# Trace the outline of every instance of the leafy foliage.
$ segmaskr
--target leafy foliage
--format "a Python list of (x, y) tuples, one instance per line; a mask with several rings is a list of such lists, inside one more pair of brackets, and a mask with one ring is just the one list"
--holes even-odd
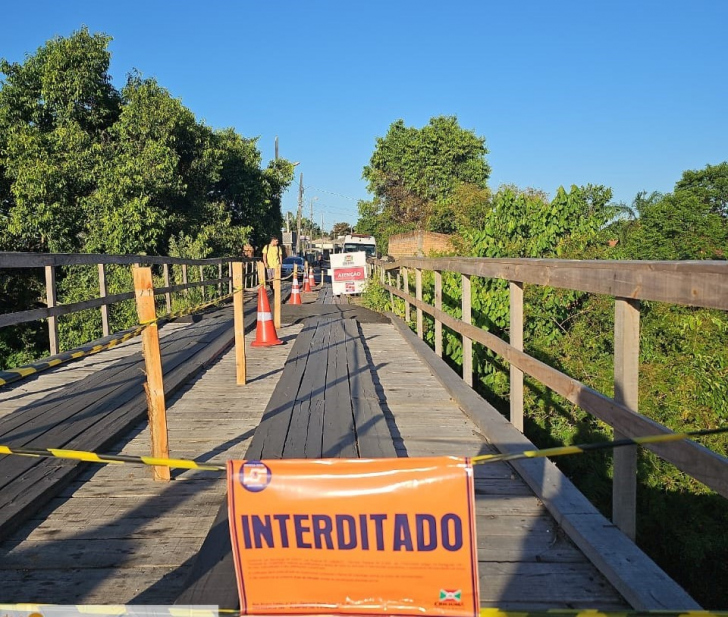
[(720, 215), (724, 217), (728, 216), (728, 162), (723, 162), (718, 165), (708, 165), (702, 170), (688, 170), (684, 172), (681, 180), (676, 183), (675, 192), (686, 192), (695, 196), (703, 204), (709, 207), (709, 213)]
[(485, 139), (461, 128), (455, 117), (433, 117), (427, 126), (420, 129), (405, 126), (402, 119), (392, 123), (385, 138), (379, 138), (369, 164), (364, 169), (363, 176), (375, 198), (370, 202), (359, 202), (359, 221), (356, 226), (358, 232), (374, 234), (380, 240), (385, 242), (389, 235), (415, 229), (435, 231), (451, 231), (454, 194), (465, 184), (484, 189), (491, 170), (485, 159), (486, 154)]
[[(281, 228), (280, 198), (293, 179), (293, 164), (280, 158), (263, 167), (255, 139), (243, 138), (232, 129), (215, 131), (196, 120), (193, 113), (154, 80), (133, 72), (120, 92), (113, 87), (108, 71), (110, 63), (109, 37), (82, 29), (67, 38), (56, 37), (19, 64), (0, 59), (0, 72), (5, 76), (0, 88), (0, 251), (77, 252), (121, 254), (178, 254), (195, 258), (241, 254), (245, 242), (259, 244)], [(58, 271), (59, 302), (77, 301), (99, 285), (92, 272), (71, 268)], [(4, 359), (43, 355), (46, 342), (37, 330), (25, 328), (22, 336), (0, 332), (0, 344), (7, 347)], [(97, 311), (59, 319), (61, 345), (64, 349), (99, 331)], [(42, 302), (41, 286), (31, 286), (34, 296), (9, 279), (7, 303), (17, 311)], [(128, 290), (127, 273), (109, 274), (110, 287)], [(117, 306), (118, 324), (127, 324), (134, 312)]]
[[(461, 203), (452, 213), (458, 255), (495, 258), (644, 259), (725, 259), (728, 243), (726, 233), (726, 188), (728, 184), (728, 162), (685, 173), (672, 194), (639, 193), (631, 206), (611, 203), (611, 190), (602, 186), (559, 188), (551, 200), (540, 191), (507, 186), (494, 193), (468, 184), (457, 186), (451, 195)], [(728, 413), (728, 316), (725, 312), (645, 302), (641, 305), (640, 412), (677, 431), (726, 425)], [(727, 602), (728, 569), (723, 558), (728, 548), (726, 501), (646, 450), (639, 451), (638, 543), (706, 608), (721, 608)], [(529, 354), (611, 397), (613, 391), (614, 302), (608, 297), (529, 285), (524, 289), (524, 347)], [(612, 439), (612, 429), (528, 377), (525, 381), (526, 433), (540, 448)], [(612, 456), (607, 452), (555, 459), (559, 466), (606, 516), (611, 514)], [(506, 340), (510, 337), (508, 282), (472, 277), (472, 323)], [(475, 344), (473, 366), (475, 387), (496, 407), (507, 414), (509, 390), (508, 363), (491, 352)], [(391, 219), (386, 195), (375, 195), (373, 201), (360, 203), (360, 214), (368, 229), (382, 234), (381, 244), (405, 225)], [(443, 310), (456, 317), (461, 317), (462, 275), (442, 272)], [(460, 336), (443, 327), (445, 357), (455, 370), (462, 371), (462, 345)], [(367, 301), (375, 309), (389, 306), (388, 294), (374, 286)], [(431, 272), (422, 274), (424, 301), (433, 304), (434, 282)], [(728, 437), (715, 435), (708, 445), (715, 452), (728, 455)], [(434, 332), (426, 319), (425, 339), (434, 346)], [(395, 312), (403, 315), (403, 301), (395, 300)]]
[(350, 232), (352, 227), (349, 223), (345, 222), (339, 222), (334, 224), (331, 231), (331, 235), (335, 238), (339, 236), (343, 236)]

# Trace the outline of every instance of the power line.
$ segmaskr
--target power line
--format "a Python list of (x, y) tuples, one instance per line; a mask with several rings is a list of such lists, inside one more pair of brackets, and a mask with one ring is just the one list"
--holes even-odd
[[(357, 198), (337, 193), (324, 189), (323, 189), (309, 185), (305, 188), (308, 190), (313, 190), (343, 198), (348, 199), (354, 201), (362, 201), (362, 198)], [(300, 184), (294, 177), (294, 182), (299, 185), (300, 189)]]

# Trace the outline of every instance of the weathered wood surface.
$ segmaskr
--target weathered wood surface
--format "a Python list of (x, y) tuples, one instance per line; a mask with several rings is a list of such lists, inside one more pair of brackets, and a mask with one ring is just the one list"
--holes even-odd
[[(539, 500), (507, 463), (475, 466), (475, 481), (479, 569), (482, 607), (497, 607), (514, 610), (580, 607), (619, 609), (627, 606), (623, 599), (564, 534)], [(375, 372), (377, 385), (400, 456), (471, 456), (498, 452), (484, 438), (480, 430), (464, 413), (418, 356), (402, 346), (403, 340), (392, 325), (364, 324), (362, 328)], [(462, 387), (466, 388), (461, 379), (450, 369), (445, 367)]]
[(578, 260), (550, 259), (488, 259), (455, 257), (429, 259), (419, 258), (401, 258), (395, 263), (380, 262), (383, 268), (390, 269), (401, 267), (419, 268), (426, 270), (448, 271), (488, 278), (498, 278), (517, 282), (571, 289), (632, 299), (649, 300), (728, 310), (728, 261), (650, 261)]
[[(630, 604), (633, 608), (641, 610), (677, 610), (696, 609), (700, 606), (646, 555), (600, 513), (549, 460), (540, 458), (510, 462), (513, 468), (543, 503), (566, 534)], [(392, 316), (395, 327), (457, 401), (474, 428), (498, 446), (499, 452), (514, 453), (535, 449), (534, 445), (493, 408), (462, 382), (454, 372), (439, 358), (400, 320)], [(476, 483), (476, 495), (482, 494)], [(524, 545), (528, 544), (528, 538), (524, 538)]]
[[(214, 581), (210, 569), (194, 572), (199, 563), (196, 554), (203, 542), (230, 541), (226, 523), (221, 524), (219, 504), (225, 489), (222, 477), (211, 472), (177, 473), (167, 486), (149, 481), (149, 470), (126, 466), (109, 466), (89, 471), (62, 492), (44, 512), (37, 515), (0, 548), (0, 601), (71, 603), (84, 602), (166, 603), (192, 597), (179, 592), (189, 588), (190, 574), (197, 584)], [(482, 605), (514, 609), (589, 607), (603, 609), (626, 609), (627, 605), (558, 527), (541, 502), (506, 463), (476, 467), (478, 546)], [(347, 328), (355, 326), (364, 334), (361, 346), (372, 384), (357, 384), (353, 391), (361, 394), (350, 398), (352, 425), (357, 401), (376, 398), (387, 424), (393, 456), (471, 455), (493, 451), (476, 425), (465, 414), (390, 324), (361, 324), (347, 319), (341, 330), (329, 328), (326, 379), (338, 383), (350, 361), (361, 367), (362, 358), (346, 353)], [(186, 385), (169, 405), (171, 455), (209, 459), (246, 458), (264, 407), (270, 412), (273, 391), (282, 388), (283, 360), (297, 345), (249, 350), (249, 385), (236, 388), (233, 351), (199, 377), (194, 386)], [(344, 422), (327, 423), (325, 406), (320, 438), (322, 450), (347, 448), (355, 457), (358, 453)], [(148, 447), (146, 432), (140, 425), (117, 445), (124, 454), (146, 454)], [(309, 402), (310, 420), (320, 419), (319, 396), (315, 392), (320, 375), (311, 377)], [(224, 609), (236, 606), (235, 586), (228, 577), (227, 593), (215, 597)], [(340, 407), (342, 401), (327, 388), (322, 402)], [(301, 332), (298, 338), (310, 347), (316, 332)], [(288, 340), (300, 325), (277, 333)], [(286, 438), (269, 443), (284, 452)], [(220, 565), (232, 575), (232, 564), (227, 557)], [(52, 568), (55, 561), (67, 568)], [(345, 308), (347, 300), (335, 299)], [(268, 422), (279, 416), (269, 414)]]
[[(26, 399), (27, 391), (43, 394), (46, 377), (51, 384), (57, 383), (54, 371), (42, 373), (30, 382), (21, 382), (2, 389), (2, 397), (10, 402), (25, 403), (0, 418), (0, 443), (11, 446), (35, 448), (61, 448), (96, 451), (102, 450), (147, 414), (147, 401), (143, 390), (144, 376), (142, 355), (138, 352), (107, 364), (103, 368), (74, 381), (58, 391), (50, 384), (50, 392), (32, 401)], [(68, 460), (6, 456), (0, 458), (0, 538), (5, 536), (62, 489), (83, 468), (83, 464)], [(231, 308), (227, 308), (206, 315), (198, 322), (173, 330), (163, 339), (162, 350), (165, 393), (171, 394), (190, 377), (230, 346), (233, 336)], [(254, 302), (249, 302), (247, 319), (250, 327), (254, 324), (255, 312)], [(74, 371), (72, 362), (59, 372), (68, 376)], [(127, 353), (136, 347), (127, 345)]]
[[(209, 530), (225, 491), (224, 474), (214, 472), (176, 471), (170, 484), (153, 483), (148, 467), (110, 465), (89, 467), (0, 547), (0, 602), (166, 604), (180, 594), (192, 561)], [(248, 384), (236, 386), (235, 354), (232, 349), (170, 398), (168, 406), (171, 456), (219, 461), (243, 456), (273, 390), (290, 347), (248, 349)], [(150, 441), (143, 421), (109, 448), (109, 452), (133, 455), (148, 454)], [(292, 326), (277, 333), (290, 344), (301, 326)], [(254, 333), (247, 334), (248, 344), (254, 339)]]
[[(189, 259), (163, 256), (137, 255), (117, 255), (97, 254), (10, 252), (0, 252), (0, 268), (26, 268), (52, 266), (115, 264), (131, 265), (136, 264), (160, 264), (201, 265), (201, 266), (212, 265), (229, 262), (230, 258)], [(249, 262), (253, 260), (241, 257), (236, 259), (243, 262)]]
[[(292, 349), (278, 383), (244, 458), (250, 460), (290, 458), (381, 457), (396, 457), (396, 451), (377, 395), (362, 339), (355, 320), (325, 315), (307, 319)], [(185, 590), (175, 601), (179, 604), (199, 604), (212, 603), (231, 608), (238, 607), (238, 601), (229, 534), (227, 504), (223, 503), (195, 562)]]
[[(90, 355), (36, 374), (16, 383), (0, 388), (0, 419), (19, 408), (27, 406), (46, 397), (56, 394), (87, 377), (105, 369), (139, 351), (141, 347), (141, 339), (137, 337), (97, 354)], [(174, 322), (165, 324), (159, 329), (160, 339), (164, 339), (176, 330), (188, 327), (183, 323)]]
[[(668, 428), (649, 418), (633, 411), (623, 404), (616, 401), (507, 343), (495, 335), (472, 325), (464, 323), (448, 314), (410, 296), (408, 300), (454, 331), (487, 347), (564, 398), (612, 426), (619, 434), (630, 438), (673, 433)], [(712, 451), (695, 441), (686, 439), (668, 443), (645, 444), (645, 447), (722, 495), (728, 497), (728, 459)], [(393, 288), (388, 288), (396, 295), (403, 297), (402, 292)]]
[(346, 318), (355, 319), (361, 323), (373, 322), (384, 323), (389, 323), (389, 320), (384, 316), (355, 305), (341, 304), (326, 304), (315, 302), (310, 302), (299, 305), (294, 305), (286, 304), (282, 305), (282, 309), (281, 318), (283, 323), (303, 323), (304, 320), (310, 317), (322, 317), (327, 316), (333, 318)]

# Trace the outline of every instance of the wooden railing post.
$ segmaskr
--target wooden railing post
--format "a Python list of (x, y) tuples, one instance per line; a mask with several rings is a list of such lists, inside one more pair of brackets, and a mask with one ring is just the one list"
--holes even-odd
[(279, 264), (275, 269), (273, 285), (274, 297), (274, 325), (277, 330), (281, 327), (281, 265)]
[[(228, 275), (229, 279), (228, 284), (228, 294), (232, 294), (234, 289), (233, 272), (233, 262), (228, 262)], [(243, 275), (243, 283), (240, 287), (244, 287), (245, 275)], [(247, 266), (244, 271), (247, 272)], [(243, 265), (241, 262), (241, 267)]]
[[(406, 297), (408, 297), (410, 293), (409, 286), (408, 268), (404, 267), (402, 268), (403, 274), (403, 289), (405, 293)], [(409, 324), (411, 317), (411, 306), (408, 300), (405, 298), (405, 321)]]
[[(200, 278), (200, 282), (203, 283), (205, 279), (204, 278), (204, 266), (199, 266)], [(206, 293), (204, 284), (200, 287), (202, 294), (202, 300), (205, 301), (206, 297)]]
[[(389, 296), (390, 294), (390, 304), (392, 313), (396, 312), (395, 311), (394, 306), (394, 295), (390, 288)], [(392, 287), (392, 282), (391, 271), (387, 271), (387, 282), (390, 287)]]
[(218, 296), (220, 297), (223, 295), (222, 290), (222, 280), (221, 280), (223, 276), (222, 274), (223, 270), (222, 262), (221, 261), (218, 265)]
[[(416, 297), (418, 301), (422, 301), (422, 270), (419, 268), (415, 268), (415, 275)], [(418, 307), (416, 311), (416, 321), (417, 333), (420, 339), (424, 338), (423, 317), (423, 313), (422, 309)]]
[[(107, 290), (105, 270), (105, 264), (101, 263), (98, 266), (99, 288), (100, 298), (106, 298), (107, 294)], [(109, 336), (110, 332), (109, 327), (109, 308), (107, 304), (103, 304), (100, 308), (102, 323), (102, 336)]]
[(186, 287), (188, 283), (188, 277), (187, 264), (182, 263), (182, 281), (185, 288), (182, 292), (187, 296), (189, 291)]
[[(170, 263), (163, 263), (163, 271), (164, 281), (165, 287), (170, 287), (171, 283), (170, 274)], [(165, 292), (165, 296), (166, 312), (169, 313), (172, 311), (172, 300), (171, 291)]]
[[(519, 351), (523, 351), (523, 283), (510, 281), (509, 285), (510, 289), (510, 344)], [(524, 429), (523, 404), (524, 390), (523, 372), (511, 363), (510, 368), (510, 419), (512, 424), (523, 433)]]
[[(462, 320), (464, 323), (471, 324), (472, 310), (471, 305), (472, 296), (470, 275), (461, 274), (462, 286), (462, 300), (461, 304), (462, 310)], [(473, 371), (472, 358), (472, 339), (462, 335), (463, 355), (462, 365), (463, 375), (463, 379), (471, 388), (473, 384), (472, 375)]]
[[(442, 310), (442, 275), (440, 271), (434, 271), (434, 305), (437, 310)], [(442, 357), (442, 322), (435, 318), (435, 352), (438, 357)]]
[[(638, 411), (639, 340), (640, 320), (639, 301), (620, 297), (615, 299), (614, 376), (614, 400), (624, 405), (634, 412)], [(613, 498), (613, 522), (633, 541), (636, 536), (636, 495), (637, 473), (637, 446), (614, 448)], [(629, 437), (614, 430), (614, 439)]]
[(402, 270), (401, 268), (397, 271), (396, 280), (396, 288), (399, 290), (403, 289), (402, 288)]
[[(142, 349), (145, 361), (146, 378), (145, 389), (147, 397), (151, 444), (151, 456), (157, 458), (169, 458), (168, 437), (165, 400), (158, 329), (155, 322), (144, 329), (142, 333)], [(134, 284), (138, 316), (141, 324), (156, 319), (156, 313), (151, 268), (147, 267), (135, 267), (133, 271)], [(170, 467), (158, 466), (153, 466), (153, 479), (161, 481), (170, 481)]]
[[(57, 296), (56, 288), (55, 269), (53, 265), (45, 266), (46, 298), (47, 307), (52, 308), (56, 306)], [(50, 355), (55, 355), (59, 353), (58, 340), (58, 330), (57, 317), (53, 316), (48, 316), (49, 345)]]
[(232, 263), (233, 271), (233, 282), (234, 286), (238, 291), (235, 292), (233, 298), (234, 320), (235, 345), (236, 355), (236, 384), (241, 385), (246, 385), (246, 363), (245, 340), (244, 315), (244, 272), (243, 263), (239, 262)]

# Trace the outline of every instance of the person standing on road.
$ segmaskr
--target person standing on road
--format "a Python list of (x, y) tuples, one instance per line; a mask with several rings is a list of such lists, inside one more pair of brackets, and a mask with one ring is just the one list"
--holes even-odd
[(266, 269), (267, 279), (272, 282), (272, 281), (275, 276), (275, 269), (282, 264), (282, 251), (277, 237), (273, 236), (270, 241), (263, 249), (263, 262)]

